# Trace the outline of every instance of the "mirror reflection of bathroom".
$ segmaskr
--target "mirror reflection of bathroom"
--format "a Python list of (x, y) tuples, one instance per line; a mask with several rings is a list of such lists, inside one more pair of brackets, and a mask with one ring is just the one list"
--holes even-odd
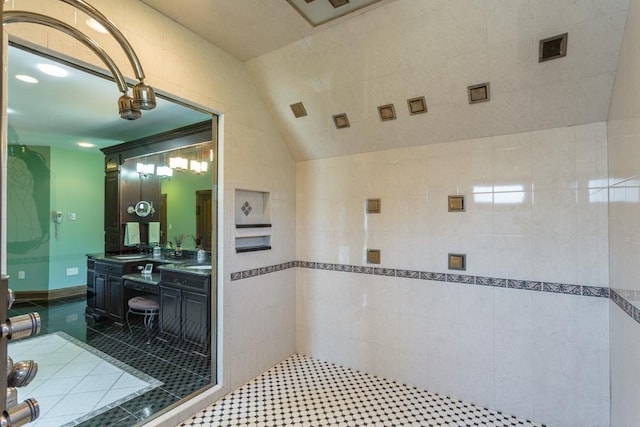
[[(129, 214), (129, 219), (136, 219), (134, 215), (144, 218), (151, 214), (159, 224), (159, 245), (166, 249), (175, 248), (180, 236), (184, 236), (181, 242), (182, 248), (188, 250), (202, 249), (211, 252), (212, 219), (211, 198), (212, 168), (208, 166), (213, 160), (213, 145), (211, 141), (162, 152), (152, 153), (126, 159), (121, 167), (121, 186), (125, 199), (122, 203), (133, 208), (133, 214)], [(158, 192), (159, 200), (154, 202), (155, 195), (146, 192)]]
[[(195, 249), (197, 235), (199, 246), (211, 254), (215, 206), (210, 195), (215, 183), (215, 115), (157, 93), (157, 109), (144, 112), (141, 120), (123, 121), (118, 114), (118, 91), (113, 81), (102, 72), (59, 61), (47, 53), (10, 42), (8, 50), (8, 130), (6, 266), (10, 286), (18, 297), (9, 315), (39, 312), (42, 319), (42, 333), (21, 343), (45, 337), (55, 349), (74, 347), (95, 359), (96, 366), (60, 370), (69, 385), (76, 376), (79, 383), (62, 389), (53, 379), (49, 397), (40, 397), (41, 422), (46, 426), (89, 420), (94, 425), (134, 425), (197, 391), (215, 384), (215, 336), (180, 340), (160, 336), (157, 316), (148, 338), (140, 315), (127, 316), (127, 300), (146, 293), (128, 286), (124, 275), (98, 271), (97, 264), (138, 270), (130, 272), (140, 276), (146, 263), (153, 262), (150, 278), (158, 278), (158, 260), (133, 259), (131, 254), (121, 254), (120, 264), (108, 262), (106, 251), (105, 215), (119, 200), (105, 193), (105, 149), (204, 122), (213, 123), (213, 142), (174, 142), (174, 149), (149, 152), (142, 145), (133, 150), (136, 154), (122, 159), (116, 169), (120, 168), (119, 183), (135, 179), (137, 193), (127, 200), (138, 214), (118, 218), (119, 223), (153, 221), (160, 224), (159, 246), (165, 247), (178, 236), (184, 235), (185, 249)], [(120, 388), (105, 376), (88, 381), (100, 389), (84, 389), (82, 398), (93, 405), (90, 412), (78, 407), (77, 391), (83, 378), (100, 371), (104, 364), (114, 367), (114, 375), (126, 376), (134, 388)], [(172, 169), (172, 177), (163, 168), (176, 155), (204, 164)], [(157, 201), (140, 194), (140, 182), (154, 180), (159, 183)], [(215, 318), (212, 296), (202, 298), (210, 330)], [(55, 65), (60, 71), (56, 78), (39, 71), (38, 64)], [(48, 360), (32, 356), (34, 349), (25, 349), (25, 359), (37, 358), (43, 371)], [(9, 354), (19, 358), (19, 348), (10, 343)], [(33, 380), (34, 387), (47, 379), (42, 373)], [(154, 171), (137, 169), (139, 164), (154, 165)], [(20, 400), (32, 396), (29, 390), (20, 390)], [(159, 296), (157, 281), (148, 293)], [(45, 417), (56, 412), (65, 415), (54, 419)], [(51, 363), (72, 363), (47, 357)], [(215, 291), (215, 276), (209, 285)]]

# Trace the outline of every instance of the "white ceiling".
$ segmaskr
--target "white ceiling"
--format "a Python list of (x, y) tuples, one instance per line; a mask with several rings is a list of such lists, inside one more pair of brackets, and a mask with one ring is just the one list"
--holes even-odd
[[(188, 7), (172, 0), (141, 0), (245, 62), (294, 157), (302, 160), (551, 128), (606, 120), (629, 0), (396, 0), (377, 3), (362, 13), (356, 13), (313, 29), (285, 0), (191, 0)], [(538, 63), (538, 40), (564, 33), (569, 33), (567, 57)], [(467, 86), (490, 81), (491, 102), (468, 105)], [(406, 100), (419, 96), (426, 97), (428, 110), (426, 114), (409, 115)], [(376, 106), (394, 103), (398, 119), (380, 122)], [(347, 113), (352, 126), (337, 131), (331, 115)], [(288, 105), (303, 101), (309, 116), (295, 119)]]
[[(190, 0), (186, 3), (172, 0), (140, 0), (143, 2), (222, 49), (243, 61), (269, 52), (335, 25), (345, 18), (340, 18), (316, 28), (312, 27), (286, 0)], [(361, 14), (394, 0), (378, 0), (376, 3), (353, 12), (348, 18)], [(328, 0), (313, 0), (319, 3)]]

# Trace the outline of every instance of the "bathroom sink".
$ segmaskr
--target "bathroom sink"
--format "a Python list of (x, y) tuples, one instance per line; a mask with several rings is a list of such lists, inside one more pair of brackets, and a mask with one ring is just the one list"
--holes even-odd
[(141, 259), (146, 258), (146, 255), (117, 255), (113, 256), (114, 259), (123, 260), (130, 260)]
[(187, 269), (204, 270), (210, 270), (212, 269), (212, 265), (192, 265), (190, 266), (186, 266)]

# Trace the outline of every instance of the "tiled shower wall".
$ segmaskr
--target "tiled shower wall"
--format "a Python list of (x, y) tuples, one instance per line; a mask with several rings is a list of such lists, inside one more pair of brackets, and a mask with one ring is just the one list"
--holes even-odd
[[(366, 267), (365, 248), (381, 249), (381, 268), (461, 274), (486, 278), (512, 279), (517, 288), (520, 280), (572, 285), (608, 286), (606, 122), (297, 163), (297, 260), (303, 261)], [(297, 268), (297, 342), (298, 352), (504, 411), (552, 426), (609, 425), (609, 301), (600, 297), (392, 276), (309, 268)], [(467, 271), (448, 271), (447, 253), (466, 253)], [(465, 195), (465, 212), (447, 211), (447, 195)], [(381, 198), (381, 214), (365, 214), (365, 199)], [(544, 286), (546, 290), (575, 289), (570, 286)]]
[(638, 36), (640, 29), (640, 1), (631, 0), (617, 70), (608, 123), (608, 146), (609, 172), (611, 185), (609, 215), (611, 288), (621, 297), (616, 300), (630, 312), (636, 311), (636, 320), (624, 312), (612, 301), (610, 322), (611, 346), (611, 426), (616, 427), (636, 426), (640, 417), (640, 408), (637, 403), (640, 399), (640, 316), (638, 312), (640, 305), (640, 284), (638, 280), (640, 252), (640, 173), (640, 157), (637, 152), (640, 145), (640, 101), (637, 96), (640, 91), (640, 47)]

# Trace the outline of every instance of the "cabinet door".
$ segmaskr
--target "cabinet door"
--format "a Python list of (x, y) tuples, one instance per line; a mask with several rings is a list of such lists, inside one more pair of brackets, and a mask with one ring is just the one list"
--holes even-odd
[(87, 289), (86, 293), (87, 303), (87, 312), (93, 312), (95, 309), (95, 274), (94, 270), (87, 270)]
[(160, 329), (163, 334), (176, 338), (180, 338), (181, 308), (180, 300), (181, 296), (181, 291), (176, 289), (165, 287), (160, 287)]
[(121, 241), (120, 228), (120, 220), (119, 211), (120, 207), (119, 188), (119, 170), (113, 170), (105, 172), (105, 178), (104, 197), (105, 203), (104, 220), (105, 242), (105, 252), (116, 252), (120, 250)]
[(107, 282), (108, 289), (107, 296), (108, 296), (107, 315), (116, 320), (124, 320), (123, 311), (124, 302), (123, 299), (123, 278), (109, 276)]
[(94, 278), (94, 293), (95, 291), (94, 304), (95, 312), (102, 315), (106, 315), (106, 309), (107, 281), (107, 275), (100, 273), (95, 273)]
[(182, 291), (182, 332), (183, 340), (192, 343), (207, 347), (209, 340), (209, 314), (208, 299), (207, 295), (186, 291)]

